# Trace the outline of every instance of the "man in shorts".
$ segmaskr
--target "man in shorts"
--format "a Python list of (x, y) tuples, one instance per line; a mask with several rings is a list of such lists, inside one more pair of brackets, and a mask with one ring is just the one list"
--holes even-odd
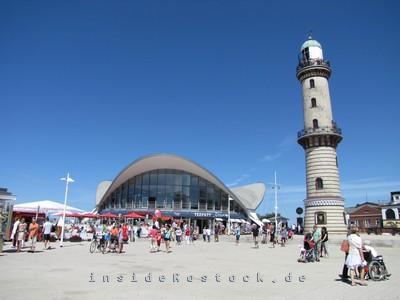
[(35, 247), (37, 240), (39, 230), (39, 226), (37, 222), (36, 224), (36, 219), (34, 218), (33, 217), (32, 222), (29, 226), (29, 239), (31, 243), (31, 248), (30, 252), (34, 253), (35, 251)]
[(46, 217), (46, 221), (43, 225), (43, 229), (44, 245), (44, 249), (50, 249), (50, 236), (52, 228), (52, 223), (50, 222), (48, 217)]

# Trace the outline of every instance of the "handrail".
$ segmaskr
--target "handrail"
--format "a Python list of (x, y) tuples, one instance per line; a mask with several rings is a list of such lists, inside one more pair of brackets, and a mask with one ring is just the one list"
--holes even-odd
[(310, 66), (322, 66), (330, 68), (330, 62), (322, 59), (303, 59), (299, 60), (299, 63), (297, 67), (297, 70), (299, 70), (302, 68)]
[(322, 134), (326, 133), (331, 134), (333, 133), (334, 134), (342, 135), (342, 131), (341, 128), (329, 126), (325, 126), (327, 127), (309, 128), (307, 128), (302, 130), (298, 132), (298, 138), (310, 134)]

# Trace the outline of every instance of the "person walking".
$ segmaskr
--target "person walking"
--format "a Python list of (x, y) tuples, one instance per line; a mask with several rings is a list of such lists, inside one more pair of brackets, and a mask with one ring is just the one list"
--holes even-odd
[(239, 246), (241, 232), (240, 234), (240, 225), (239, 227), (238, 223), (234, 229), (235, 236), (236, 240), (236, 246)]
[(46, 220), (44, 224), (43, 225), (43, 232), (44, 244), (44, 248), (45, 250), (50, 249), (50, 235), (52, 230), (52, 226), (53, 226), (51, 222), (49, 222), (49, 218), (47, 217), (46, 216)]
[(175, 230), (176, 239), (177, 245), (181, 245), (182, 237), (182, 230), (178, 225)]
[(26, 229), (27, 225), (24, 218), (22, 218), (18, 226), (17, 234), (18, 232), (17, 241), (17, 252), (20, 252), (22, 247), (25, 240)]
[(207, 227), (206, 231), (207, 241), (209, 243), (210, 243), (211, 237), (211, 228)]
[(157, 229), (155, 225), (153, 225), (149, 232), (150, 242), (150, 252), (152, 253), (157, 251)]
[(163, 234), (166, 250), (167, 254), (168, 253), (172, 252), (170, 250), (171, 233), (171, 229), (170, 225), (166, 225), (165, 231), (164, 232), (164, 236)]
[(185, 230), (185, 239), (187, 244), (189, 245), (190, 243), (190, 229), (188, 225)]
[(281, 246), (284, 247), (285, 247), (285, 246), (287, 239), (287, 229), (285, 225), (283, 225), (281, 231), (280, 230), (281, 240)]
[(31, 247), (30, 252), (34, 253), (35, 251), (35, 246), (37, 241), (39, 229), (39, 227), (38, 222), (37, 224), (35, 217), (34, 219), (33, 217), (32, 222), (29, 226), (29, 239), (31, 243)]
[(20, 219), (21, 218), (17, 217), (13, 225), (12, 233), (11, 234), (12, 244), (14, 248), (17, 246), (18, 236), (18, 227), (20, 223)]
[(255, 248), (259, 248), (258, 241), (259, 229), (257, 224), (253, 224), (252, 227), (252, 232), (254, 244)]
[(346, 264), (346, 262), (349, 252), (349, 246), (348, 237), (350, 234), (350, 228), (347, 233), (347, 235), (346, 239), (342, 241), (340, 249), (342, 251), (345, 253), (345, 259), (342, 271), (342, 274), (339, 274), (339, 276), (343, 282), (347, 282), (348, 280), (348, 268)]
[(362, 249), (362, 240), (358, 233), (358, 228), (354, 226), (351, 230), (351, 234), (348, 236), (349, 248), (349, 253), (346, 260), (346, 265), (350, 271), (351, 283), (352, 287), (356, 285), (355, 277), (355, 273), (358, 268), (361, 267), (360, 277), (360, 281), (356, 282), (365, 287), (367, 285), (364, 280), (365, 272), (364, 266), (366, 265), (363, 254)]
[(219, 224), (215, 224), (214, 229), (214, 242), (219, 242), (219, 233), (220, 227), (219, 229)]
[(190, 244), (194, 245), (195, 236), (195, 234), (196, 236), (195, 231), (193, 226), (190, 226), (190, 236), (189, 241), (190, 239)]
[(129, 231), (128, 224), (126, 223), (124, 223), (122, 227), (122, 239), (124, 243), (127, 243), (129, 240)]
[(206, 225), (203, 229), (202, 234), (204, 243), (205, 241), (206, 243), (206, 237), (207, 233), (206, 235), (207, 228)]
[(321, 251), (321, 257), (329, 257), (328, 248), (328, 232), (326, 227), (324, 225), (321, 230), (321, 248), (320, 253)]
[(267, 224), (263, 224), (262, 229), (262, 242), (260, 243), (265, 244), (267, 244), (267, 239), (268, 233), (267, 228), (268, 230), (268, 226)]
[(270, 227), (270, 241), (272, 244), (273, 248), (275, 248), (276, 241), (275, 236), (275, 228), (274, 224), (271, 224)]
[[(122, 252), (123, 248), (123, 244), (125, 240), (123, 226), (120, 224), (118, 227), (118, 251), (117, 251), (120, 255)], [(127, 234), (127, 230), (126, 233)], [(127, 235), (125, 236), (127, 237)]]
[(314, 255), (317, 262), (321, 261), (320, 260), (319, 258), (320, 256), (320, 246), (321, 236), (321, 232), (320, 228), (316, 225), (313, 226), (312, 240), (315, 244), (314, 251)]

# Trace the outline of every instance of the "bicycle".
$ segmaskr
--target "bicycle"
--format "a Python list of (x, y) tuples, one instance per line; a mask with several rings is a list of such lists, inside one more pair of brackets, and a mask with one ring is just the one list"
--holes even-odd
[(89, 251), (91, 252), (89, 253), (93, 253), (97, 250), (99, 252), (105, 253), (106, 247), (106, 243), (104, 237), (101, 237), (100, 242), (97, 238), (97, 235), (95, 234), (94, 233), (93, 240), (90, 245)]

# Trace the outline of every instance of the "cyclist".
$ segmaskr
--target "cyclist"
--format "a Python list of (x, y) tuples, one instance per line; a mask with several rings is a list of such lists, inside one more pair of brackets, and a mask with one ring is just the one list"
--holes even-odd
[(112, 227), (112, 228), (110, 232), (111, 238), (110, 236), (109, 250), (113, 250), (111, 248), (111, 246), (113, 243), (115, 244), (118, 244), (118, 235), (119, 231), (116, 225), (114, 224)]

